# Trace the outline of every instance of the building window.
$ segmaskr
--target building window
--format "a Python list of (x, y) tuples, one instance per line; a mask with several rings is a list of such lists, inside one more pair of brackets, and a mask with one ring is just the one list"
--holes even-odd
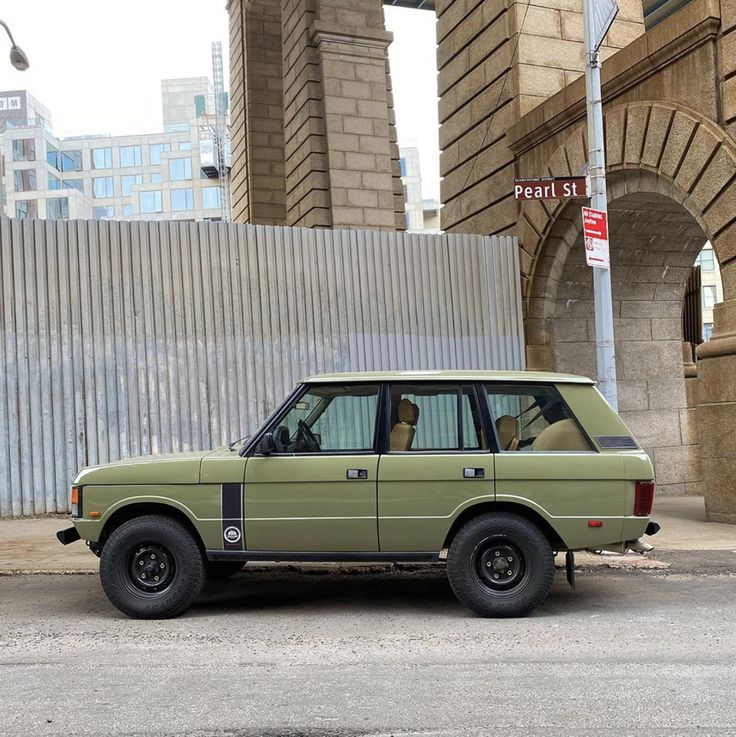
[(132, 217), (133, 213), (133, 209), (132, 205), (128, 204), (126, 204), (122, 206), (122, 211), (123, 217), (128, 218)]
[(713, 250), (709, 248), (710, 249), (703, 249), (696, 260), (696, 264), (700, 265), (701, 269), (704, 271), (715, 271), (715, 259)]
[(713, 330), (713, 323), (703, 323), (703, 341), (707, 341), (711, 338)]
[(60, 179), (52, 174), (48, 174), (48, 190), (58, 190), (62, 188), (62, 183)]
[(206, 209), (212, 209), (221, 208), (220, 188), (215, 187), (208, 187), (202, 189), (203, 199), (203, 207)]
[(13, 156), (13, 160), (18, 162), (27, 161), (35, 161), (35, 142), (33, 138), (27, 139), (17, 139), (12, 141)]
[(126, 175), (121, 177), (122, 193), (125, 196), (130, 196), (132, 193), (132, 189), (133, 185), (142, 184), (143, 182), (143, 178), (142, 174), (137, 174), (135, 175)]
[(178, 211), (189, 210), (193, 210), (193, 191), (190, 187), (185, 189), (175, 189), (171, 191), (171, 204), (172, 210)]
[(82, 171), (82, 154), (80, 150), (70, 151), (61, 151), (49, 146), (47, 152), (47, 163), (59, 171), (65, 172), (78, 171)]
[(141, 151), (141, 146), (120, 146), (120, 166), (123, 167), (140, 166), (142, 158)]
[(94, 208), (94, 220), (108, 220), (114, 218), (114, 206), (110, 205), (111, 206), (98, 206)]
[(407, 172), (406, 159), (403, 157), (400, 158), (400, 164), (401, 174), (402, 178), (407, 176)]
[(81, 150), (72, 150), (70, 151), (61, 151), (60, 154), (61, 172), (73, 172), (82, 171), (82, 154)]
[(157, 143), (155, 144), (150, 144), (149, 149), (150, 164), (157, 165), (161, 163), (161, 154), (165, 152), (169, 152), (171, 149), (170, 143)]
[(93, 190), (95, 198), (102, 198), (114, 196), (114, 184), (113, 177), (98, 177), (93, 179)]
[(153, 190), (139, 193), (140, 211), (142, 213), (153, 213), (162, 212), (162, 192), (159, 190)]
[(107, 169), (112, 168), (112, 148), (99, 148), (92, 150), (92, 163), (94, 169)]
[(82, 179), (62, 179), (62, 185), (63, 189), (75, 189), (81, 192), (84, 192), (84, 183)]
[(171, 181), (192, 180), (192, 164), (190, 158), (178, 158), (169, 160), (169, 177)]
[(35, 169), (27, 169), (25, 170), (14, 170), (14, 188), (16, 192), (36, 191), (36, 173)]
[(21, 219), (37, 218), (37, 202), (34, 200), (21, 200), (15, 202), (15, 217)]
[(46, 215), (47, 219), (69, 219), (68, 197), (59, 197), (59, 198), (47, 199), (46, 208)]
[(707, 285), (702, 287), (702, 297), (703, 307), (707, 309), (713, 308), (717, 300), (716, 286)]
[(151, 183), (157, 184), (156, 183), (160, 184), (162, 181), (162, 174), (160, 173), (152, 173), (150, 177)]
[(179, 149), (180, 151), (191, 150), (192, 146), (191, 141), (188, 141), (184, 142), (180, 142), (179, 145)]

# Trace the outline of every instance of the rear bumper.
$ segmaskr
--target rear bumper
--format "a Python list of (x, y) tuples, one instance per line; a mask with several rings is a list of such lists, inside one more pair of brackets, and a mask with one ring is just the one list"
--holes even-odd
[(56, 535), (57, 538), (62, 545), (67, 545), (81, 539), (81, 537), (78, 531), (75, 527), (71, 527), (57, 532)]

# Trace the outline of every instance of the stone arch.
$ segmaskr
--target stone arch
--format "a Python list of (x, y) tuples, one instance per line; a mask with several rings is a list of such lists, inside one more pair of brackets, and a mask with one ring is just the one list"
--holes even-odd
[[(736, 147), (732, 139), (718, 126), (692, 110), (675, 104), (638, 102), (610, 109), (606, 115), (610, 223), (612, 232), (612, 269), (621, 413), (653, 457), (660, 486), (672, 493), (700, 490), (701, 469), (697, 448), (698, 433), (695, 412), (686, 399), (682, 360), (681, 304), (687, 278), (696, 254), (709, 238), (722, 268), (725, 300), (736, 298)], [(595, 374), (594, 331), (592, 316), (592, 277), (583, 256), (579, 202), (529, 202), (522, 205), (519, 218), (524, 276), (528, 361), (530, 367)], [(587, 150), (584, 127), (578, 126), (550, 158), (546, 173), (553, 176), (569, 175), (582, 169)]]

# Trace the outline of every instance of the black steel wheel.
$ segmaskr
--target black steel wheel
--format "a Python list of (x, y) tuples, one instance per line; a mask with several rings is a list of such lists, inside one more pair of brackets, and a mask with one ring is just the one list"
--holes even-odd
[(525, 616), (543, 601), (549, 593), (554, 575), (554, 556), (549, 540), (537, 526), (521, 516), (509, 513), (488, 513), (472, 519), (460, 529), (453, 540), (448, 553), (447, 572), (451, 586), (459, 601), (482, 617), (512, 617)]
[(164, 515), (146, 515), (128, 521), (113, 531), (103, 548), (100, 563), (100, 576), (103, 589), (113, 605), (129, 616), (139, 618), (171, 618), (183, 613), (200, 593), (205, 577), (205, 564), (199, 545), (187, 528), (178, 521)]

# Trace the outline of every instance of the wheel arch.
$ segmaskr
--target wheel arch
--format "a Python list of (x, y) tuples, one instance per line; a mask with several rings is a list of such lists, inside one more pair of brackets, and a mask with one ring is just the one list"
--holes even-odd
[(538, 512), (532, 508), (521, 503), (494, 501), (488, 501), (472, 505), (464, 509), (454, 520), (445, 538), (443, 548), (448, 548), (457, 533), (466, 523), (482, 514), (504, 512), (517, 514), (536, 525), (548, 539), (553, 549), (558, 550), (566, 548), (565, 542), (551, 524)]
[(117, 529), (126, 522), (145, 515), (157, 515), (166, 516), (179, 522), (191, 533), (204, 555), (205, 551), (205, 546), (200, 534), (190, 517), (182, 510), (175, 506), (165, 503), (149, 501), (141, 501), (126, 504), (116, 509), (105, 522), (100, 535), (98, 545), (102, 547), (113, 531)]

